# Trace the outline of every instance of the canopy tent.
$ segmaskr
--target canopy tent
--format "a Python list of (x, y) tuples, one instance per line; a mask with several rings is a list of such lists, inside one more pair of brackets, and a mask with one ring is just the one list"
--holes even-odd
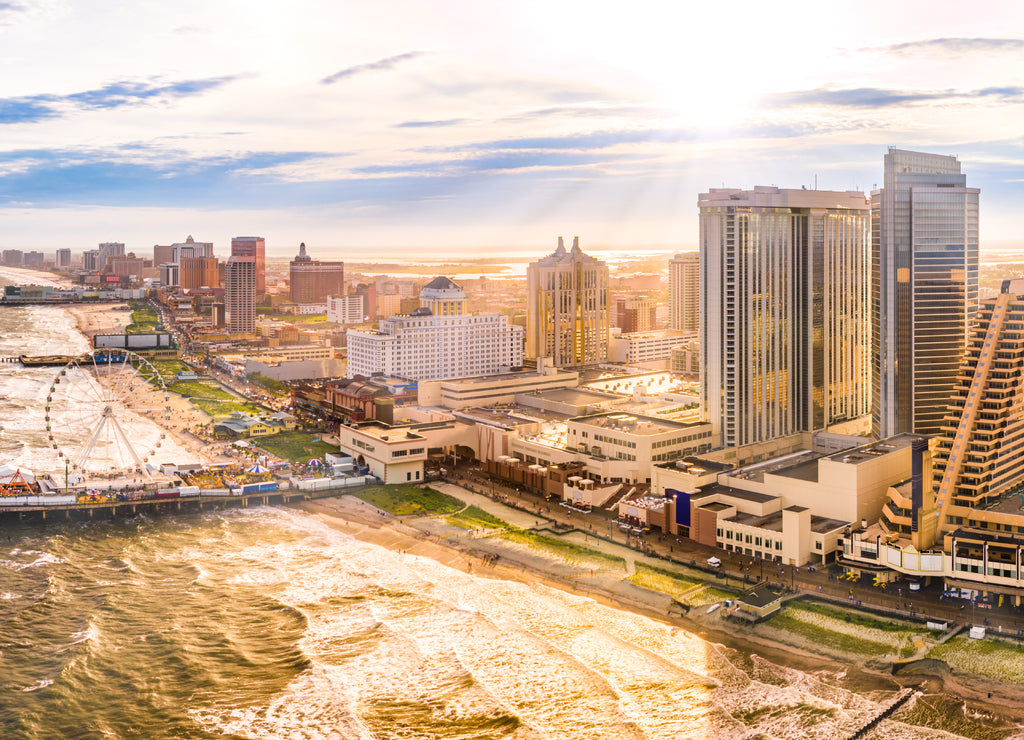
[(270, 471), (265, 467), (257, 463), (244, 471), (247, 473), (265, 473)]
[(233, 442), (233, 446), (241, 448), (247, 448), (251, 445), (249, 442), (242, 440), (237, 441)]

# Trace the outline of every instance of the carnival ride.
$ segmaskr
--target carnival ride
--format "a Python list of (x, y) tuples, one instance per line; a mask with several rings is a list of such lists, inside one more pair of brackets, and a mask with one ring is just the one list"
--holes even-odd
[[(46, 429), (50, 444), (67, 468), (83, 474), (129, 474), (133, 471), (151, 477), (150, 461), (167, 435), (155, 425), (169, 420), (171, 415), (168, 392), (160, 374), (148, 360), (134, 352), (117, 347), (86, 352), (70, 360), (60, 369), (49, 387), (45, 408)], [(145, 418), (155, 424), (142, 423)]]

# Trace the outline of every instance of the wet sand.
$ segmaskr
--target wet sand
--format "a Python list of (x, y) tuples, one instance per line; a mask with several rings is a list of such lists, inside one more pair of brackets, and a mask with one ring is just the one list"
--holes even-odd
[[(723, 621), (720, 610), (709, 616), (704, 608), (694, 608), (688, 617), (668, 612), (672, 601), (668, 595), (635, 587), (624, 581), (624, 574), (597, 573), (591, 577), (587, 568), (574, 568), (552, 558), (532, 557), (496, 538), (488, 538), (486, 552), (481, 541), (471, 540), (468, 535), (455, 537), (424, 536), (424, 532), (390, 516), (383, 516), (376, 508), (353, 497), (345, 495), (304, 502), (297, 505), (333, 527), (366, 542), (398, 551), (425, 557), (480, 577), (540, 584), (590, 598), (606, 606), (626, 610), (684, 630), (741, 655), (757, 657), (822, 678), (852, 692), (878, 696), (884, 704), (886, 692), (894, 696), (904, 686), (914, 687), (926, 695), (945, 693), (971, 701), (971, 709), (998, 717), (1012, 725), (1021, 715), (1020, 687), (984, 677), (941, 670), (932, 665), (894, 675), (888, 665), (866, 661), (854, 662), (823, 653), (814, 644), (796, 637), (790, 642), (777, 641), (751, 627)], [(481, 555), (497, 550), (502, 554), (498, 565), (487, 565)]]

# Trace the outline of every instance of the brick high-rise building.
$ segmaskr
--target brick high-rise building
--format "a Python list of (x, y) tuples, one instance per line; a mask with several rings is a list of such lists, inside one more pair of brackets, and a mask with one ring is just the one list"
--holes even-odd
[(624, 334), (651, 331), (656, 327), (656, 315), (657, 302), (652, 298), (640, 296), (616, 296), (614, 305), (615, 311), (615, 320), (612, 325), (621, 329)]
[(255, 236), (242, 236), (232, 238), (231, 245), (231, 256), (250, 256), (255, 259), (256, 273), (256, 293), (259, 297), (265, 294), (265, 238)]
[(326, 261), (314, 260), (307, 255), (305, 243), (301, 243), (299, 254), (289, 264), (291, 300), (297, 304), (326, 304), (328, 296), (340, 296), (344, 294), (344, 263), (340, 261)]
[(197, 290), (204, 287), (216, 288), (220, 286), (220, 273), (218, 260), (214, 257), (182, 257), (179, 274), (179, 287), (184, 290)]

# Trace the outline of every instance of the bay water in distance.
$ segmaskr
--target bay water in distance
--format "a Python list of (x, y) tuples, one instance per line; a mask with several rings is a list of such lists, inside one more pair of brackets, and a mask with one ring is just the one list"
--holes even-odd
[[(859, 693), (842, 688), (842, 666), (813, 675), (707, 642), (686, 631), (545, 586), (475, 577), (430, 560), (364, 543), (296, 509), (266, 507), (176, 517), (0, 526), (0, 737), (7, 739), (98, 738), (765, 738), (845, 738), (892, 700), (892, 690)], [(3, 460), (42, 461), (46, 444), (30, 432), (49, 374), (13, 366), (0, 375)], [(958, 702), (923, 696), (874, 731), (877, 738), (1005, 738), (1010, 732), (983, 733), (984, 718), (969, 717)], [(38, 354), (85, 348), (62, 308), (0, 309), (0, 336)]]

